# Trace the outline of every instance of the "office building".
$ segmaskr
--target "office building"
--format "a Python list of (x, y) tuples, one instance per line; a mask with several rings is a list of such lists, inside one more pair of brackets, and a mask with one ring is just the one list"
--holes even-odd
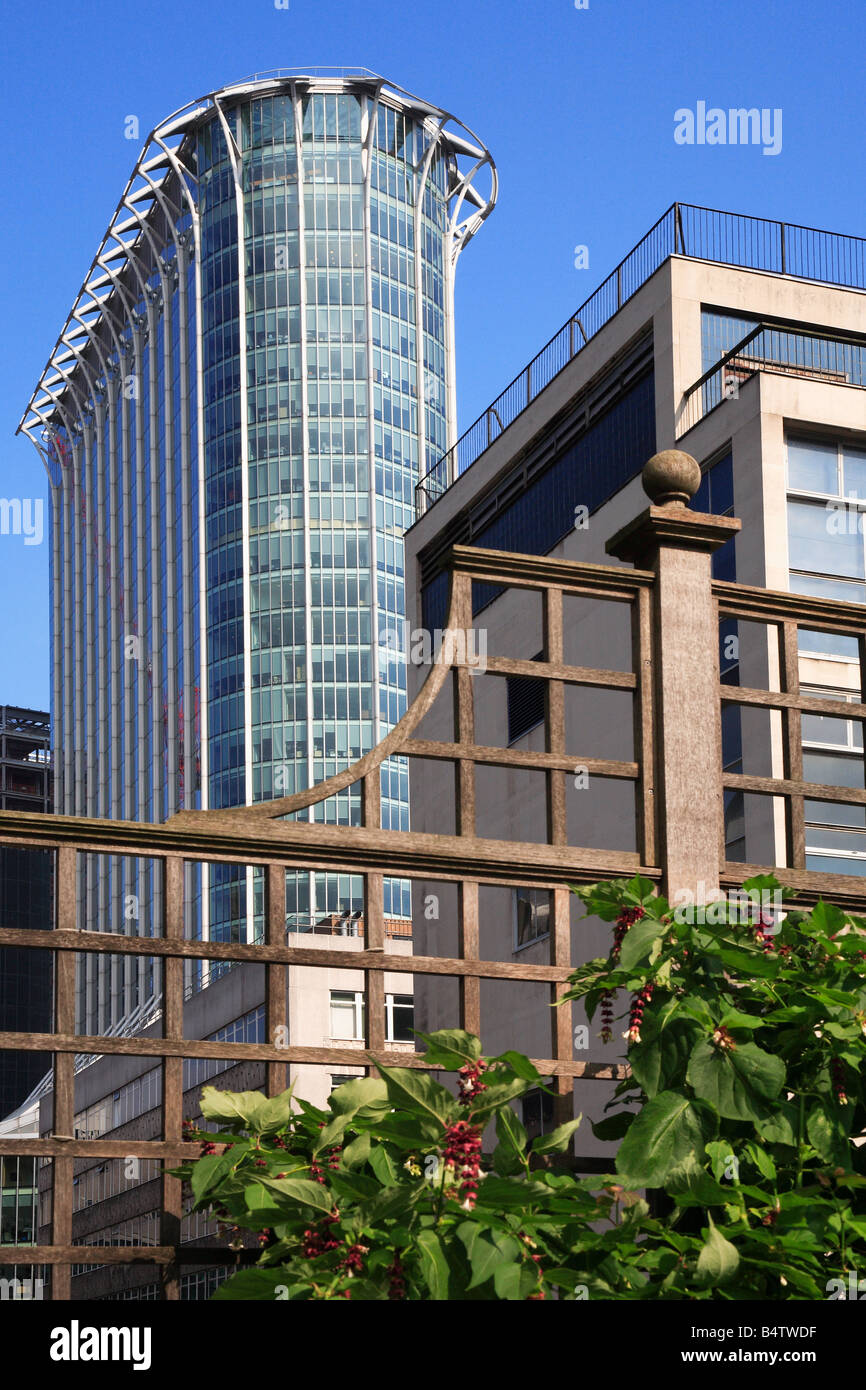
[[(160, 822), (183, 808), (230, 807), (282, 795), (322, 780), (376, 745), (405, 709), (405, 673), (389, 638), (404, 612), (402, 536), (411, 519), (414, 488), (456, 438), (453, 302), (457, 257), (494, 206), (497, 174), (485, 146), (449, 114), (365, 71), (271, 72), (215, 91), (172, 114), (148, 138), (21, 422), (46, 466), (50, 485), (55, 808), (62, 813)], [(87, 856), (80, 878), (80, 921), (149, 935), (161, 907), (161, 886), (147, 863)], [(186, 877), (187, 930), (212, 940), (254, 940), (261, 925), (262, 884), (253, 870), (205, 868)], [(80, 975), (79, 1026), (91, 1034), (119, 1025), (160, 993), (157, 967), (144, 957), (87, 962)], [(290, 875), (287, 923), (301, 930), (361, 908), (358, 886), (348, 875)], [(408, 826), (408, 771), (395, 759), (382, 773), (383, 826)], [(305, 814), (353, 822), (361, 811), (349, 792)], [(410, 915), (408, 884), (387, 881), (385, 911), (398, 924)]]
[[(647, 506), (638, 474), (658, 450), (681, 448), (700, 461), (704, 479), (693, 509), (743, 518), (743, 531), (712, 557), (715, 579), (866, 603), (866, 330), (866, 240), (676, 204), (418, 486), (418, 520), (406, 536), (408, 615), (420, 628), (443, 628), (447, 618), (446, 552), (453, 543), (611, 565), (605, 543)], [(636, 850), (636, 784), (626, 778), (579, 775), (586, 759), (635, 759), (631, 692), (596, 689), (565, 685), (566, 746), (576, 774), (565, 778), (568, 845), (630, 851)], [(860, 698), (861, 669), (856, 639), (799, 629), (800, 688), (839, 701), (839, 717), (806, 714), (802, 721), (803, 776), (815, 784), (864, 788), (863, 725), (845, 716), (845, 705)], [(489, 746), (544, 751), (544, 684), (530, 677), (474, 676), (475, 742)], [(517, 885), (481, 890), (482, 954), (489, 959), (548, 961), (549, 893)], [(477, 770), (476, 834), (504, 841), (543, 838), (547, 814), (544, 774), (489, 767)], [(481, 985), (482, 1038), (487, 1051), (511, 1047), (546, 1056), (550, 1025), (546, 990), (486, 980)], [(539, 594), (476, 583), (473, 618), (487, 652), (528, 661), (541, 656), (543, 635)], [(567, 598), (564, 609), (565, 663), (608, 671), (632, 671), (631, 637), (625, 607)], [(865, 808), (806, 798), (806, 868), (842, 875), (866, 874)], [(788, 863), (783, 799), (727, 789), (725, 860), (781, 867)], [(723, 768), (756, 777), (785, 777), (786, 751), (779, 710), (721, 704)], [(761, 624), (727, 622), (719, 629), (722, 682), (779, 691), (779, 642)], [(448, 833), (454, 794), (447, 765), (412, 760), (413, 830)], [(414, 907), (415, 948), (421, 955), (447, 954), (454, 929), (454, 895), (446, 885), (418, 884)], [(422, 1030), (451, 1023), (446, 992), (430, 977), (416, 977), (416, 1010)], [(574, 964), (609, 951), (610, 927), (580, 920), (582, 908), (573, 900)], [(604, 1083), (577, 1081), (576, 1110), (598, 1120), (610, 1091)], [(619, 1060), (624, 1043), (600, 1044), (597, 1022), (576, 1061)], [(424, 725), (426, 738), (452, 738), (448, 701), (441, 698)], [(528, 1101), (526, 1121), (544, 1124), (542, 1094)], [(428, 893), (442, 899), (438, 919), (429, 920), (421, 908)], [(410, 700), (427, 673), (410, 666)], [(585, 1123), (580, 1152), (592, 1154), (594, 1141)]]

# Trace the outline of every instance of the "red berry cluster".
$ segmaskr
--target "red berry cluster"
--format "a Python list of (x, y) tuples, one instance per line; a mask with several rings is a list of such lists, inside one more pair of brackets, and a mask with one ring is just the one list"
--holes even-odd
[(630, 926), (645, 917), (645, 909), (639, 905), (633, 908), (624, 908), (615, 921), (613, 946), (611, 955), (614, 962), (618, 961), (623, 940)]
[(844, 1067), (838, 1058), (834, 1058), (831, 1063), (831, 1075), (835, 1096), (839, 1105), (848, 1105), (848, 1100), (845, 1087)]
[(613, 1037), (613, 1006), (617, 990), (606, 990), (601, 997), (601, 1027), (600, 1038), (603, 1043), (609, 1043)]
[(629, 1044), (636, 1044), (641, 1042), (640, 1030), (645, 1007), (651, 1001), (654, 990), (654, 984), (650, 981), (642, 990), (633, 997), (629, 1023), (628, 1040)]
[(714, 1031), (712, 1037), (712, 1041), (721, 1051), (731, 1051), (736, 1050), (736, 1045), (731, 1034), (726, 1027), (719, 1026)]
[(268, 1228), (266, 1228), (259, 1234), (258, 1239), (261, 1246), (266, 1246), (274, 1233)]
[(202, 1141), (200, 1152), (200, 1156), (208, 1156), (214, 1154), (216, 1151), (216, 1146), (210, 1142)]
[(481, 1128), (461, 1119), (446, 1130), (445, 1140), (444, 1162), (459, 1172), (460, 1182), (458, 1198), (467, 1210), (472, 1210), (476, 1202), (481, 1153)]
[(458, 1070), (460, 1092), (459, 1099), (461, 1104), (468, 1106), (477, 1095), (486, 1090), (486, 1085), (479, 1079), (486, 1068), (486, 1064), (482, 1058), (473, 1065), (468, 1064)]
[(338, 1267), (348, 1273), (352, 1277), (363, 1272), (363, 1255), (367, 1253), (369, 1247), (356, 1243), (349, 1246), (345, 1255), (339, 1262)]
[[(645, 916), (645, 910), (640, 904), (632, 908), (624, 908), (615, 921), (611, 959), (615, 965), (619, 960), (622, 943), (629, 927)], [(600, 1036), (602, 1043), (609, 1043), (613, 1037), (613, 1007), (617, 993), (616, 989), (604, 991), (601, 997), (601, 1029)]]
[(394, 1260), (387, 1270), (389, 1278), (389, 1291), (388, 1296), (389, 1300), (402, 1300), (406, 1298), (406, 1287), (403, 1267), (399, 1251), (395, 1251)]
[[(327, 1169), (332, 1172), (339, 1168), (341, 1149), (339, 1145), (331, 1147), (327, 1150), (324, 1157), (327, 1162)], [(311, 1177), (316, 1181), (322, 1184), (326, 1182), (325, 1170), (314, 1157), (310, 1164)]]
[(334, 1238), (332, 1228), (339, 1219), (339, 1214), (336, 1210), (330, 1215), (325, 1217), (316, 1225), (303, 1231), (302, 1256), (306, 1258), (314, 1258), (329, 1251), (339, 1248), (340, 1242)]

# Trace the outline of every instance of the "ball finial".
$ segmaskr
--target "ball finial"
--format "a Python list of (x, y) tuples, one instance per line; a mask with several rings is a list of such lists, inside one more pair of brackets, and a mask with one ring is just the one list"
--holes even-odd
[(654, 504), (659, 505), (677, 504), (686, 505), (697, 492), (701, 482), (701, 469), (696, 460), (690, 455), (682, 451), (672, 449), (659, 452), (649, 459), (642, 470), (642, 483), (644, 490)]

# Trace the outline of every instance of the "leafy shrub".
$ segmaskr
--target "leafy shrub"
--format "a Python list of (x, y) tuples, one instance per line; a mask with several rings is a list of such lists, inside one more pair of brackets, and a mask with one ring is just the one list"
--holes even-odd
[[(612, 1040), (618, 999), (626, 999), (629, 1078), (618, 1085), (608, 1116), (592, 1127), (599, 1138), (622, 1140), (611, 1177), (579, 1177), (567, 1155), (578, 1119), (530, 1143), (511, 1103), (543, 1081), (529, 1061), (514, 1051), (484, 1060), (479, 1040), (457, 1029), (422, 1035), (428, 1065), (457, 1073), (456, 1095), (423, 1070), (380, 1067), (381, 1077), (353, 1080), (332, 1092), (326, 1112), (293, 1097), (204, 1090), (201, 1113), (227, 1128), (218, 1153), (211, 1132), (191, 1132), (205, 1155), (178, 1170), (190, 1183), (197, 1210), (211, 1209), (235, 1233), (260, 1232), (259, 1264), (236, 1273), (214, 1296), (219, 1299), (508, 1300), (547, 1299), (822, 1299), (866, 1266), (866, 1149), (855, 1142), (866, 1122), (861, 1068), (866, 1052), (866, 923), (826, 904), (775, 921), (720, 903), (705, 913), (675, 913), (649, 882), (638, 878), (576, 889), (590, 913), (615, 923), (611, 953), (575, 971), (567, 998), (584, 998), (590, 1020), (600, 1013), (603, 1039)], [(482, 1155), (482, 1135), (493, 1122), (497, 1142), (490, 1156)], [(756, 891), (779, 886), (766, 877), (745, 886)]]

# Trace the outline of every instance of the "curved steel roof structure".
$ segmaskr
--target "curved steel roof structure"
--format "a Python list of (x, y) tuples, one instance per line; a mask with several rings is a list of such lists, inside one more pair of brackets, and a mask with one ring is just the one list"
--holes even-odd
[[(494, 159), (472, 130), (450, 113), (427, 102), (365, 68), (308, 69), (279, 69), (254, 75), (212, 91), (173, 112), (151, 132), (147, 139), (17, 429), (35, 443), (51, 476), (56, 471), (40, 445), (46, 428), (61, 422), (72, 435), (100, 395), (123, 350), (118, 326), (135, 313), (149, 295), (159, 294), (159, 284), (173, 269), (160, 258), (153, 228), (159, 222), (162, 245), (177, 238), (177, 225), (185, 207), (194, 221), (197, 215), (197, 179), (190, 133), (215, 114), (221, 119), (235, 101), (279, 93), (357, 91), (424, 121), (435, 143), (444, 143), (450, 157), (450, 232), (452, 264), (494, 207), (499, 187)], [(485, 195), (476, 184), (486, 168), (489, 172), (489, 189)]]

